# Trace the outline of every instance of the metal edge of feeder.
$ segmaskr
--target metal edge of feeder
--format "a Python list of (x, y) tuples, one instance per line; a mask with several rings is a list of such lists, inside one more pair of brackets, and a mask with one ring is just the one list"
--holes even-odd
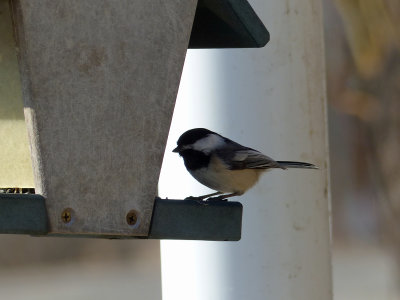
[(0, 234), (17, 234), (42, 235), (46, 235), (48, 232), (48, 220), (45, 199), (43, 196), (35, 194), (14, 194), (0, 193)]
[(270, 39), (270, 34), (247, 0), (199, 0), (197, 5), (196, 12), (189, 43), (188, 49), (216, 48), (257, 48), (264, 47)]
[(156, 198), (149, 235), (148, 239), (168, 239), (191, 240), (228, 241), (237, 241), (241, 239), (242, 214), (243, 208), (242, 204), (238, 202), (221, 201), (219, 202), (202, 202), (191, 200), (172, 200)]

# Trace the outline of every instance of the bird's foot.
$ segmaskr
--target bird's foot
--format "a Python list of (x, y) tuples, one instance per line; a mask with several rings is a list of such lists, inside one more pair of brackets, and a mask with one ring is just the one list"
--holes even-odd
[(202, 205), (206, 204), (206, 202), (203, 197), (200, 197), (190, 196), (188, 197), (187, 197), (183, 200), (186, 201), (193, 201), (197, 203)]
[(206, 199), (205, 201), (208, 202), (225, 202), (229, 200), (225, 198), (225, 195), (220, 195), (222, 196), (211, 197)]
[(205, 199), (202, 197), (189, 196), (189, 197), (184, 198), (184, 200), (195, 201), (202, 201)]

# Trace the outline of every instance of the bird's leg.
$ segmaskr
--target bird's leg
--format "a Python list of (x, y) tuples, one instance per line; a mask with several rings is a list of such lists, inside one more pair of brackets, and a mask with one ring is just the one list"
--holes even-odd
[(201, 201), (207, 198), (218, 195), (222, 194), (222, 192), (217, 192), (209, 194), (208, 194), (201, 196), (193, 197), (195, 196), (190, 196), (184, 199), (185, 200), (192, 200)]
[(231, 197), (238, 196), (242, 195), (242, 193), (235, 192), (235, 193), (228, 194), (226, 195), (222, 195), (215, 197), (210, 198), (205, 201), (208, 201), (212, 202), (219, 201), (227, 201), (227, 198)]

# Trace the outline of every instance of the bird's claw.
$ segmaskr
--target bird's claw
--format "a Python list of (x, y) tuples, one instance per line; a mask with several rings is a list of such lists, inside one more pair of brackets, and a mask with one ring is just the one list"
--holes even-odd
[(194, 201), (199, 204), (204, 205), (206, 204), (206, 201), (204, 201), (204, 198), (200, 197), (188, 196), (190, 197), (187, 197), (183, 200), (186, 201)]
[(225, 202), (229, 200), (225, 198), (223, 194), (222, 196), (211, 197), (206, 199), (205, 201), (210, 202)]
[(183, 200), (196, 201), (201, 201), (204, 199), (201, 197), (190, 196), (188, 197), (187, 197)]

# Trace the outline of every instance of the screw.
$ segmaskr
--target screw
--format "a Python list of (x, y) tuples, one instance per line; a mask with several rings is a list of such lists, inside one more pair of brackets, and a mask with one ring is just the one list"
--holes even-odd
[(65, 208), (67, 209), (64, 209), (61, 215), (61, 218), (63, 222), (64, 223), (68, 224), (67, 223), (71, 222), (72, 218), (72, 210), (69, 208)]
[(137, 213), (135, 210), (131, 210), (127, 213), (126, 218), (127, 224), (132, 226), (136, 224), (138, 220)]

